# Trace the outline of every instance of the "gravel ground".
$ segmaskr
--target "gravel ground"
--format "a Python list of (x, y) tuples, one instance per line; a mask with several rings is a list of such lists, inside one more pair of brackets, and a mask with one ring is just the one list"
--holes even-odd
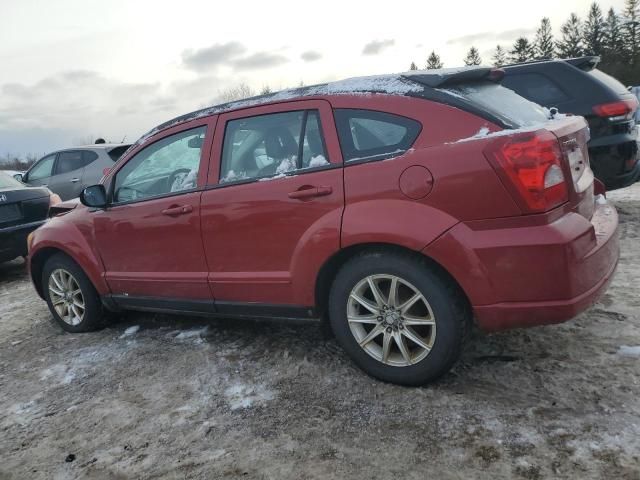
[(132, 313), (97, 333), (70, 335), (53, 324), (44, 303), (35, 294), (19, 260), (0, 267), (0, 478), (249, 478), (270, 479), (471, 478), (482, 479), (597, 478), (640, 479), (640, 292), (640, 184), (610, 196), (620, 212), (622, 253), (619, 269), (607, 295), (586, 313), (567, 324), (489, 335), (474, 332), (460, 362), (446, 378), (426, 388), (405, 388), (374, 381), (355, 368), (332, 339), (325, 337), (318, 325), (220, 321)]

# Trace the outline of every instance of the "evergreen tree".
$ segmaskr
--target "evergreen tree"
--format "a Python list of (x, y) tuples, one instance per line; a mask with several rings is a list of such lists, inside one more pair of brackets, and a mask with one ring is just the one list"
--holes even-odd
[(601, 55), (604, 50), (605, 21), (602, 15), (602, 12), (597, 2), (592, 2), (587, 19), (584, 24), (583, 36), (584, 50), (584, 54), (591, 55)]
[(536, 59), (549, 59), (553, 58), (555, 49), (555, 43), (552, 32), (551, 24), (549, 18), (545, 17), (541, 20), (540, 26), (537, 31), (534, 44), (535, 48), (535, 53)]
[(620, 20), (612, 7), (608, 12), (603, 31), (604, 51), (604, 60), (609, 61), (616, 61), (625, 57), (625, 48), (622, 27)]
[(471, 46), (464, 60), (465, 65), (468, 66), (474, 66), (481, 65), (482, 61), (481, 56), (480, 58), (479, 51), (473, 46)]
[(506, 64), (507, 62), (507, 55), (505, 50), (499, 45), (497, 45), (494, 54), (492, 58), (493, 65), (496, 67), (500, 67)]
[(513, 63), (520, 63), (525, 62), (531, 60), (535, 58), (535, 51), (533, 46), (526, 37), (519, 37), (516, 41), (510, 53), (509, 61)]
[(572, 13), (567, 21), (561, 26), (562, 40), (557, 44), (558, 56), (561, 58), (569, 58), (582, 56), (583, 51), (581, 22), (578, 16), (574, 13)]
[(640, 45), (640, 11), (640, 0), (626, 0), (624, 16), (624, 29), (625, 45), (629, 58), (631, 64), (634, 65), (639, 61)]
[(418, 70), (418, 68), (416, 64), (412, 61), (410, 66), (410, 70)]
[(432, 51), (427, 60), (426, 68), (429, 69), (438, 69), (443, 68), (444, 64), (443, 64), (439, 55), (438, 55), (433, 51)]

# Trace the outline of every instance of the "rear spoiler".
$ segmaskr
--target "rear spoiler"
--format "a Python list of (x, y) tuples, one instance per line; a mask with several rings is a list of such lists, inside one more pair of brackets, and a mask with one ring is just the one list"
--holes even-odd
[(588, 72), (596, 68), (599, 63), (600, 63), (601, 59), (599, 56), (584, 56), (586, 57), (581, 57), (562, 60), (581, 70)]
[(440, 88), (457, 84), (478, 82), (483, 81), (490, 81), (498, 83), (504, 78), (504, 71), (500, 69), (488, 67), (468, 67), (466, 68), (455, 69), (423, 70), (403, 73), (402, 77), (431, 88)]

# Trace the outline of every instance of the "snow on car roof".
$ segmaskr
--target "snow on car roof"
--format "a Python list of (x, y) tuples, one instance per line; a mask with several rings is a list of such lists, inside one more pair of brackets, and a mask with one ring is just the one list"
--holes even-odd
[(307, 97), (333, 95), (357, 95), (377, 93), (396, 95), (405, 95), (412, 92), (421, 92), (425, 87), (416, 83), (407, 78), (402, 73), (349, 78), (317, 85), (286, 89), (281, 91), (217, 105), (191, 112), (168, 121), (152, 129), (131, 146), (133, 148), (143, 143), (150, 137), (160, 131), (185, 122), (199, 118), (249, 107), (281, 101)]

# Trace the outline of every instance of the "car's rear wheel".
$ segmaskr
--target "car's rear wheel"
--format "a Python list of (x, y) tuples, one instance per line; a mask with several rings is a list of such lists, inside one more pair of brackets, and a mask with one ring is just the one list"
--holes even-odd
[(43, 269), (42, 286), (46, 301), (55, 320), (64, 330), (75, 333), (95, 330), (102, 327), (103, 311), (100, 299), (94, 287), (82, 269), (71, 259), (63, 254), (56, 254), (47, 260)]
[(367, 373), (382, 380), (405, 385), (419, 385), (432, 381), (448, 371), (459, 356), (468, 318), (466, 302), (451, 281), (422, 259), (416, 256), (382, 250), (357, 256), (345, 264), (338, 274), (332, 286), (329, 309), (331, 325), (337, 340), (357, 364)]

